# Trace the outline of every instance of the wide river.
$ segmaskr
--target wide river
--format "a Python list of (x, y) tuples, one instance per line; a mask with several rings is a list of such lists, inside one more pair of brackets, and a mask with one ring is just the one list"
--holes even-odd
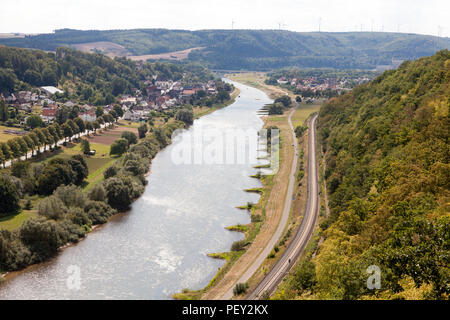
[[(257, 171), (253, 167), (257, 156), (242, 163), (206, 164), (202, 160), (200, 164), (180, 164), (174, 160), (175, 143), (163, 150), (154, 158), (144, 194), (133, 203), (130, 211), (113, 217), (108, 223), (97, 228), (77, 244), (66, 248), (50, 261), (28, 268), (0, 285), (0, 299), (169, 299), (172, 294), (180, 291), (184, 288), (199, 289), (207, 285), (225, 261), (208, 258), (207, 253), (228, 251), (232, 243), (243, 238), (242, 234), (225, 230), (226, 226), (249, 223), (250, 219), (248, 212), (234, 207), (258, 201), (259, 195), (242, 191), (246, 188), (260, 187), (259, 180), (249, 177)], [(184, 131), (180, 137), (186, 140), (209, 129), (224, 131), (238, 129), (248, 129), (259, 130), (263, 123), (256, 111), (271, 101), (262, 91), (237, 83), (231, 82), (241, 90), (240, 95), (233, 104), (196, 120), (189, 130)], [(227, 145), (215, 140), (215, 150), (227, 149)], [(246, 140), (247, 148), (252, 144)]]

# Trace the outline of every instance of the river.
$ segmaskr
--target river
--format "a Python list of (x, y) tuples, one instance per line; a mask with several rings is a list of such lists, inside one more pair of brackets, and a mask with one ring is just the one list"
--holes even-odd
[[(115, 216), (108, 223), (97, 228), (81, 241), (60, 251), (58, 255), (50, 261), (30, 267), (7, 280), (0, 287), (0, 299), (169, 299), (172, 294), (180, 291), (184, 288), (199, 289), (207, 285), (225, 261), (208, 258), (207, 253), (228, 251), (232, 243), (243, 238), (243, 234), (226, 230), (226, 226), (249, 223), (250, 219), (248, 212), (235, 207), (258, 201), (259, 195), (243, 191), (242, 189), (260, 187), (260, 181), (249, 176), (257, 172), (252, 163), (236, 164), (175, 164), (173, 160), (174, 143), (163, 150), (153, 159), (147, 185), (144, 194), (133, 203), (130, 211)], [(242, 92), (233, 104), (194, 121), (193, 125), (178, 137), (185, 138), (207, 128), (212, 128), (222, 131), (232, 129), (261, 129), (263, 122), (256, 113), (264, 104), (272, 102), (263, 92), (232, 81)]]

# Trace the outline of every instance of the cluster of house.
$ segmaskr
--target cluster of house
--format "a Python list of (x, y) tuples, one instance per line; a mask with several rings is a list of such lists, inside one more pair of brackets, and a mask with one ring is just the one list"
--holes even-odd
[(207, 83), (201, 83), (194, 86), (187, 86), (178, 81), (174, 81), (170, 80), (166, 81), (151, 81), (149, 80), (145, 83), (147, 96), (144, 96), (140, 90), (136, 90), (134, 96), (128, 95), (124, 95), (117, 100), (121, 105), (124, 111), (123, 119), (131, 121), (139, 121), (147, 118), (149, 113), (153, 110), (160, 111), (180, 107), (185, 104), (188, 104), (192, 96), (196, 94), (198, 91), (203, 90), (208, 95), (213, 95), (217, 94), (216, 82), (212, 81), (208, 81)]
[(371, 80), (370, 78), (366, 77), (357, 77), (353, 78), (349, 77), (332, 78), (324, 77), (316, 77), (294, 78), (289, 79), (285, 77), (282, 77), (276, 80), (278, 84), (284, 84), (289, 85), (303, 91), (307, 91), (309, 90), (313, 92), (320, 91), (330, 90), (345, 91), (349, 91), (353, 86), (365, 83)]
[[(148, 80), (146, 83), (147, 96), (144, 96), (140, 90), (135, 90), (134, 95), (122, 95), (117, 101), (122, 107), (124, 111), (124, 120), (137, 121), (146, 120), (151, 110), (162, 111), (171, 108), (179, 107), (185, 104), (189, 103), (191, 96), (203, 89), (207, 95), (213, 95), (217, 93), (216, 83), (213, 80), (206, 83), (201, 83), (194, 86), (183, 86), (181, 82), (175, 81), (152, 81)], [(26, 91), (21, 91), (17, 93), (12, 93), (6, 97), (1, 96), (8, 104), (16, 106), (27, 113), (31, 113), (35, 107), (41, 109), (40, 116), (45, 123), (53, 122), (59, 107), (64, 106), (71, 108), (77, 104), (69, 100), (63, 104), (52, 100), (51, 97), (56, 93), (63, 93), (63, 91), (53, 86), (45, 86), (38, 89), (40, 90)], [(79, 106), (80, 110), (78, 116), (85, 121), (91, 122), (96, 120), (95, 106), (85, 104)], [(102, 106), (105, 112), (112, 110), (113, 105)]]

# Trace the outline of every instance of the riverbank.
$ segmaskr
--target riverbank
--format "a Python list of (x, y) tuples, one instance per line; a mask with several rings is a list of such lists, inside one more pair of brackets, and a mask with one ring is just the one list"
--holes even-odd
[[(161, 148), (158, 147), (155, 152), (147, 150), (146, 146), (150, 147), (158, 144), (158, 138), (155, 134), (155, 132), (152, 132), (137, 145), (131, 148), (131, 153), (127, 154), (119, 159), (127, 159), (131, 160), (135, 159), (136, 153), (142, 153), (142, 155), (146, 153), (149, 154), (148, 159), (154, 158), (161, 150), (165, 148), (168, 144), (161, 145)], [(168, 138), (170, 138), (170, 136), (173, 130), (179, 127), (176, 120), (163, 125), (159, 128), (163, 131)], [(87, 231), (84, 237), (78, 239), (78, 243), (82, 240), (87, 238), (87, 234), (91, 233), (93, 229), (97, 229), (96, 224), (94, 224), (91, 229)], [(64, 250), (61, 248), (67, 248), (67, 243), (63, 243), (59, 248), (58, 253), (62, 252)], [(233, 101), (233, 99), (229, 99), (223, 106), (230, 105)], [(149, 166), (146, 174), (142, 171), (142, 176), (148, 175), (151, 167)], [(133, 202), (140, 198), (140, 196), (145, 191), (141, 191), (140, 195), (138, 197), (134, 197)], [(123, 160), (119, 160), (121, 165), (122, 165)], [(97, 184), (101, 183), (103, 181), (97, 181)], [(121, 210), (118, 210), (118, 214), (122, 212)], [(99, 225), (104, 225), (107, 223), (103, 223)], [(170, 139), (166, 140), (170, 143)], [(111, 218), (107, 220), (107, 222), (111, 220)], [(137, 179), (142, 181), (144, 179)], [(116, 213), (113, 217), (117, 216)], [(50, 259), (56, 255), (53, 255)], [(112, 164), (117, 165), (118, 163)], [(141, 188), (144, 190), (144, 187)]]
[[(217, 253), (208, 255), (214, 258), (225, 259), (226, 263), (206, 287), (201, 290), (185, 290), (172, 296), (177, 299), (221, 299), (234, 285), (260, 254), (271, 238), (280, 222), (287, 190), (287, 183), (289, 172), (289, 165), (292, 161), (293, 155), (293, 148), (285, 148), (294, 143), (287, 119), (290, 110), (281, 115), (264, 117), (264, 127), (277, 126), (280, 130), (280, 168), (276, 176), (261, 176), (262, 188), (258, 189), (262, 194), (258, 203), (251, 206), (251, 216), (261, 218), (245, 226), (237, 228), (233, 225), (229, 229), (242, 232), (245, 230), (246, 238), (242, 241), (245, 245), (245, 251)], [(304, 182), (307, 177), (303, 174), (297, 178), (298, 183), (294, 191), (295, 196), (288, 222), (280, 241), (248, 282), (250, 289), (255, 287), (273, 265), (292, 239), (293, 231), (300, 223), (306, 199), (306, 186)], [(229, 79), (249, 85), (261, 90), (273, 99), (282, 95), (289, 94), (291, 98), (295, 98), (292, 93), (286, 92), (277, 87), (264, 84), (265, 75), (261, 73), (245, 74), (229, 75)], [(305, 108), (304, 104), (302, 107), (294, 112), (293, 119), (294, 125), (303, 124), (311, 113), (315, 112), (319, 108)], [(306, 135), (300, 139), (301, 156), (298, 167), (304, 172), (304, 156), (307, 152), (307, 143), (303, 143)]]
[[(289, 172), (287, 163), (293, 156), (293, 149), (284, 147), (292, 143), (289, 131), (287, 128), (286, 112), (283, 116), (267, 117), (263, 118), (265, 128), (276, 124), (280, 129), (280, 167), (278, 173), (274, 176), (261, 176), (261, 181), (263, 185), (260, 191), (261, 195), (257, 204), (253, 204), (249, 212), (253, 218), (253, 222), (246, 226), (247, 229), (246, 236), (242, 241), (244, 250), (232, 251), (213, 254), (213, 258), (221, 258), (226, 260), (225, 264), (205, 288), (200, 290), (190, 290), (186, 289), (182, 292), (172, 296), (176, 299), (220, 299), (246, 270), (249, 266), (256, 258), (262, 249), (269, 240), (275, 229), (278, 224), (283, 206), (284, 197), (287, 187), (283, 181), (288, 179)], [(227, 75), (231, 80), (255, 87), (266, 93), (269, 97), (273, 99), (284, 94), (275, 88), (265, 85), (263, 76), (259, 73), (248, 74)], [(284, 116), (285, 127), (280, 120)]]

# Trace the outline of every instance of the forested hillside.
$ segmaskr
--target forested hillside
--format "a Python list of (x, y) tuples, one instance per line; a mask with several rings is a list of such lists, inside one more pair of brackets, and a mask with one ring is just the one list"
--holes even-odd
[(51, 51), (55, 51), (57, 47), (85, 43), (105, 41), (120, 45), (134, 55), (155, 54), (187, 49), (197, 47), (204, 47), (204, 49), (191, 52), (188, 58), (192, 61), (200, 61), (215, 69), (238, 69), (263, 70), (294, 66), (316, 68), (354, 68), (371, 69), (379, 65), (390, 65), (393, 59), (412, 59), (433, 54), (437, 50), (450, 48), (450, 39), (423, 35), (379, 32), (352, 32), (340, 33), (318, 32), (293, 32), (282, 30), (201, 30), (197, 31), (154, 29), (119, 30), (97, 31), (86, 31), (63, 29), (51, 34), (32, 35), (21, 38), (0, 39), (0, 44), (11, 46), (33, 48)]
[[(450, 189), (449, 139), (450, 75), (450, 51), (444, 49), (433, 56), (402, 64), (397, 71), (388, 71), (369, 83), (355, 88), (352, 92), (331, 100), (321, 108), (318, 120), (318, 130), (326, 164), (325, 177), (329, 195), (330, 216), (322, 219), (320, 229), (324, 240), (314, 258), (310, 255), (302, 262), (285, 293), (308, 297), (342, 299), (371, 298), (449, 298), (450, 288), (449, 256), (450, 250)], [(379, 266), (381, 273), (381, 290), (368, 290), (366, 283), (369, 275), (365, 270), (371, 265)]]
[(117, 58), (113, 59), (97, 53), (89, 54), (67, 48), (58, 48), (55, 53), (33, 50), (5, 47), (0, 47), (0, 93), (8, 93), (28, 89), (35, 86), (58, 86), (64, 89), (67, 98), (83, 101), (97, 105), (113, 103), (115, 96), (125, 93), (131, 93), (133, 88), (144, 90), (146, 86), (144, 82), (157, 76), (158, 80), (180, 80), (185, 72), (185, 78), (193, 81), (200, 80), (204, 81), (209, 80), (212, 76), (206, 68), (193, 64), (177, 65), (169, 63), (144, 63), (134, 62), (125, 58)]

